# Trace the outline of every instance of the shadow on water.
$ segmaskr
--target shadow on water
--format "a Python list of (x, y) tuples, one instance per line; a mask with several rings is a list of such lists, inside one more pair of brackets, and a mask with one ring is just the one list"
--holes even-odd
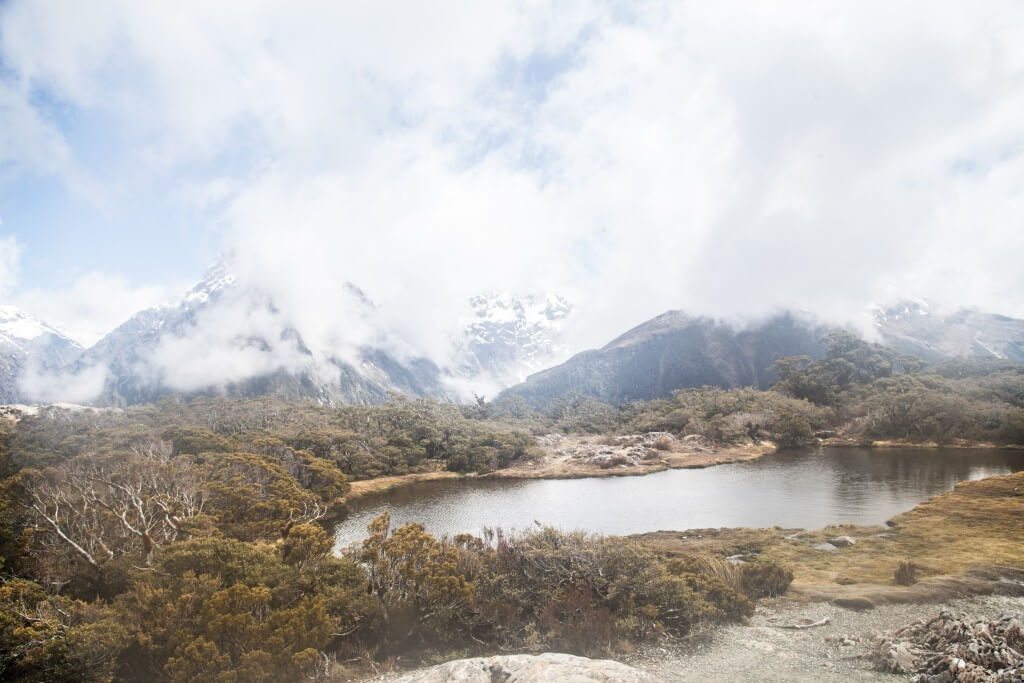
[(989, 449), (885, 449), (825, 448), (783, 452), (752, 461), (697, 470), (673, 470), (645, 476), (559, 480), (456, 480), (427, 482), (355, 502), (350, 516), (335, 528), (340, 546), (362, 539), (370, 519), (389, 509), (394, 525), (418, 521), (434, 534), (478, 533), (483, 527), (528, 528), (535, 523), (612, 534), (625, 534), (667, 529), (774, 526), (812, 528), (839, 523), (879, 524), (925, 499), (952, 488), (957, 482), (1024, 470), (1024, 451)]

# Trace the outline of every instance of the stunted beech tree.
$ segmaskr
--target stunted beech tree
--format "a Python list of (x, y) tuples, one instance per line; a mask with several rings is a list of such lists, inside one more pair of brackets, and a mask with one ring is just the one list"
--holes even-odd
[(136, 555), (145, 566), (151, 565), (154, 551), (159, 547), (188, 536), (188, 522), (203, 513), (207, 497), (197, 472), (184, 461), (138, 454), (129, 456), (73, 459), (60, 466), (21, 472), (16, 488), (20, 505), (28, 514), (32, 539), (38, 552), (51, 567), (61, 564), (60, 559), (78, 560), (97, 570), (116, 556)]

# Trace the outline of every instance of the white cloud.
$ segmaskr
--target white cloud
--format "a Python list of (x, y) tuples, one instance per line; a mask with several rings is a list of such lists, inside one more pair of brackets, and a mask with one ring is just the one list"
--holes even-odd
[[(0, 19), (2, 60), (19, 78), (21, 97), (33, 88), (119, 125), (111, 144), (139, 150), (140, 170), (200, 208), (205, 219), (220, 226), (246, 277), (273, 295), (317, 353), (356, 345), (389, 332), (438, 359), (447, 352), (447, 336), (470, 295), (489, 288), (561, 291), (576, 304), (571, 348), (595, 345), (668, 308), (741, 316), (797, 305), (831, 319), (855, 319), (867, 304), (893, 296), (925, 296), (1024, 316), (1024, 231), (1019, 228), (1024, 177), (1024, 9), (1012, 2), (860, 3), (576, 3), (554, 6), (536, 2), (289, 6), (282, 4), (35, 3), (9, 3)], [(370, 323), (353, 313), (341, 287), (346, 280), (362, 286), (381, 306)]]
[(18, 281), (20, 269), (20, 256), (21, 248), (16, 238), (12, 235), (0, 236), (0, 295), (6, 296)]
[(133, 315), (141, 310), (162, 304), (180, 294), (184, 286), (135, 286), (122, 276), (94, 272), (79, 276), (64, 287), (40, 288), (21, 290), (13, 297), (13, 303), (38, 318), (55, 326), (70, 337), (84, 346), (89, 346)]
[(99, 396), (102, 391), (108, 375), (108, 368), (102, 364), (80, 370), (76, 373), (44, 370), (38, 367), (28, 367), (18, 381), (19, 389), (28, 400), (38, 403), (55, 403), (62, 402), (83, 404), (91, 402)]

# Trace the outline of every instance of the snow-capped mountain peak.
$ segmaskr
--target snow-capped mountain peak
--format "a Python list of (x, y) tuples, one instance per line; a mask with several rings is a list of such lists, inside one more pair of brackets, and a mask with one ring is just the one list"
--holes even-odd
[(13, 306), (3, 305), (0, 309), (0, 402), (7, 403), (27, 402), (36, 398), (23, 390), (22, 383), (27, 374), (53, 371), (66, 366), (77, 358), (82, 352), (81, 346), (56, 328)]
[(232, 272), (224, 260), (219, 260), (209, 267), (202, 280), (193, 287), (183, 298), (181, 304), (188, 305), (201, 305), (206, 303), (211, 299), (237, 282), (237, 276)]
[(26, 342), (35, 340), (46, 335), (51, 335), (77, 345), (76, 343), (56, 328), (36, 318), (16, 307), (8, 305), (0, 305), (0, 335), (12, 342)]

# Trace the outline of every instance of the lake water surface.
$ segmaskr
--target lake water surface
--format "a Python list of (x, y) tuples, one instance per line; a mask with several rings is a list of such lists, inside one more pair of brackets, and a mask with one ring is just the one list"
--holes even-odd
[(394, 526), (412, 521), (421, 523), (434, 534), (478, 533), (483, 527), (528, 528), (537, 522), (565, 529), (581, 529), (609, 534), (627, 534), (651, 531), (745, 526), (816, 528), (835, 523), (879, 524), (934, 495), (951, 489), (957, 482), (1024, 470), (1024, 451), (989, 449), (899, 449), (822, 448), (780, 452), (753, 461), (693, 470), (673, 470), (642, 476), (556, 480), (453, 480), (421, 483), (383, 495), (363, 498), (353, 503), (352, 514), (335, 528), (340, 546), (364, 539), (369, 520), (388, 509)]

